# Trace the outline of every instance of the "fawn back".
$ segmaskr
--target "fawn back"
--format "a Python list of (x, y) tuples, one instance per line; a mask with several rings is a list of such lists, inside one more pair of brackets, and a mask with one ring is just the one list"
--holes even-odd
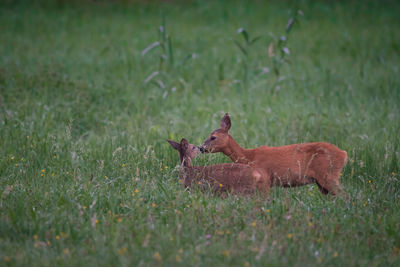
[(262, 169), (258, 169), (248, 165), (227, 163), (208, 166), (192, 166), (191, 162), (194, 157), (201, 153), (198, 147), (188, 143), (185, 138), (179, 143), (167, 139), (171, 146), (179, 152), (181, 163), (180, 178), (185, 186), (188, 187), (195, 185), (199, 186), (202, 188), (210, 187), (219, 192), (223, 192), (229, 190), (235, 193), (248, 194), (253, 193), (258, 190), (264, 193), (268, 196), (270, 186), (270, 182)]

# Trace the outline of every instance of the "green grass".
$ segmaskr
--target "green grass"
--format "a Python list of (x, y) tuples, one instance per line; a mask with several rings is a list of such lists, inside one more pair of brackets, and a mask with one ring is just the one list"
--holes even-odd
[[(282, 65), (280, 82), (273, 72), (267, 48), (273, 37), (280, 38), (293, 10), (291, 3), (255, 1), (245, 5), (240, 2), (204, 1), (179, 4), (100, 3), (70, 4), (64, 1), (31, 4), (5, 1), (0, 8), (0, 265), (164, 265), (168, 266), (211, 265), (263, 266), (267, 265), (398, 266), (400, 262), (400, 137), (400, 37), (399, 4), (395, 1), (366, 1), (361, 5), (351, 1), (300, 1), (297, 6), (305, 13), (288, 37), (289, 62)], [(322, 196), (316, 186), (271, 189), (271, 203), (265, 204), (261, 196), (219, 198), (210, 192), (186, 191), (177, 181), (179, 156), (164, 139), (178, 140), (182, 137), (200, 145), (218, 125), (221, 116), (228, 111), (232, 118), (231, 135), (243, 146), (249, 148), (265, 145), (276, 146), (300, 142), (323, 141), (330, 142), (347, 151), (350, 159), (340, 180), (351, 201)], [(142, 57), (141, 52), (160, 38), (158, 32), (164, 16), (172, 50), (166, 49), (166, 58), (160, 67), (161, 48), (157, 46)], [(262, 35), (261, 39), (252, 46), (247, 60), (233, 41), (243, 41), (237, 31), (242, 26), (253, 36)], [(226, 156), (213, 154), (200, 156), (193, 163), (200, 165), (230, 162)], [(146, 79), (157, 70), (159, 74), (146, 84)], [(248, 72), (244, 80), (243, 60), (247, 62)], [(261, 74), (266, 66), (271, 72)], [(168, 56), (173, 53), (173, 65)]]

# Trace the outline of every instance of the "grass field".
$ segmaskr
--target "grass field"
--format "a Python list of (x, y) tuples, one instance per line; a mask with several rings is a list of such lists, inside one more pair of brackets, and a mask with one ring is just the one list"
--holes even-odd
[[(280, 2), (202, 1), (156, 4), (116, 2), (91, 2), (75, 4), (68, 1), (42, 2), (1, 1), (0, 10), (0, 265), (60, 265), (221, 266), (301, 266), (318, 265), (341, 266), (400, 266), (400, 30), (400, 4), (395, 1), (319, 1)], [(265, 145), (276, 146), (301, 142), (324, 141), (332, 143), (348, 152), (349, 160), (340, 179), (351, 200), (322, 196), (316, 186), (271, 189), (271, 202), (266, 204), (261, 196), (220, 198), (210, 192), (186, 191), (178, 182), (179, 156), (164, 140), (186, 138), (191, 142), (200, 145), (217, 126), (225, 111), (232, 117), (231, 135), (243, 146), (249, 148)], [(220, 154), (200, 155), (193, 164), (204, 165), (230, 161)], [(244, 28), (251, 37), (262, 36), (253, 44), (248, 46), (238, 28)], [(299, 10), (297, 19), (288, 35), (285, 31), (288, 20)], [(234, 42), (240, 43), (247, 56)], [(278, 44), (282, 35), (287, 39)]]

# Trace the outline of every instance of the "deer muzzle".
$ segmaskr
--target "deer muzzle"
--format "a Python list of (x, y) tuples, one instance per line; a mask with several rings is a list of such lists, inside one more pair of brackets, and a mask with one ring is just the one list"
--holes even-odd
[(201, 153), (209, 153), (209, 150), (208, 149), (203, 146), (205, 145), (203, 145), (199, 147)]

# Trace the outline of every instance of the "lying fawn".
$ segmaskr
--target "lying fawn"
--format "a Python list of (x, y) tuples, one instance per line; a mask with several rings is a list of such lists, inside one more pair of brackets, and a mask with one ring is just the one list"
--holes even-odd
[(340, 173), (347, 161), (347, 153), (331, 144), (323, 142), (306, 143), (289, 145), (276, 147), (263, 146), (253, 149), (245, 149), (239, 146), (228, 132), (231, 126), (231, 121), (229, 116), (226, 112), (220, 123), (220, 128), (212, 132), (210, 136), (200, 148), (202, 153), (212, 153), (221, 152), (228, 156), (234, 163), (247, 164), (263, 169), (266, 173), (271, 181), (271, 186), (274, 185), (287, 187), (304, 185), (312, 183), (316, 183), (323, 194), (331, 193), (335, 195), (343, 192), (339, 184)]
[(191, 166), (192, 159), (201, 153), (198, 147), (188, 143), (186, 139), (182, 139), (180, 143), (169, 140), (167, 140), (174, 149), (178, 150), (180, 156), (181, 166), (180, 174), (179, 175), (185, 187), (189, 187), (195, 184), (209, 186), (219, 192), (230, 190), (234, 193), (249, 194), (254, 193), (257, 189), (265, 194), (268, 199), (269, 194), (270, 182), (262, 169), (258, 169), (244, 164), (235, 164), (229, 163), (206, 166)]

